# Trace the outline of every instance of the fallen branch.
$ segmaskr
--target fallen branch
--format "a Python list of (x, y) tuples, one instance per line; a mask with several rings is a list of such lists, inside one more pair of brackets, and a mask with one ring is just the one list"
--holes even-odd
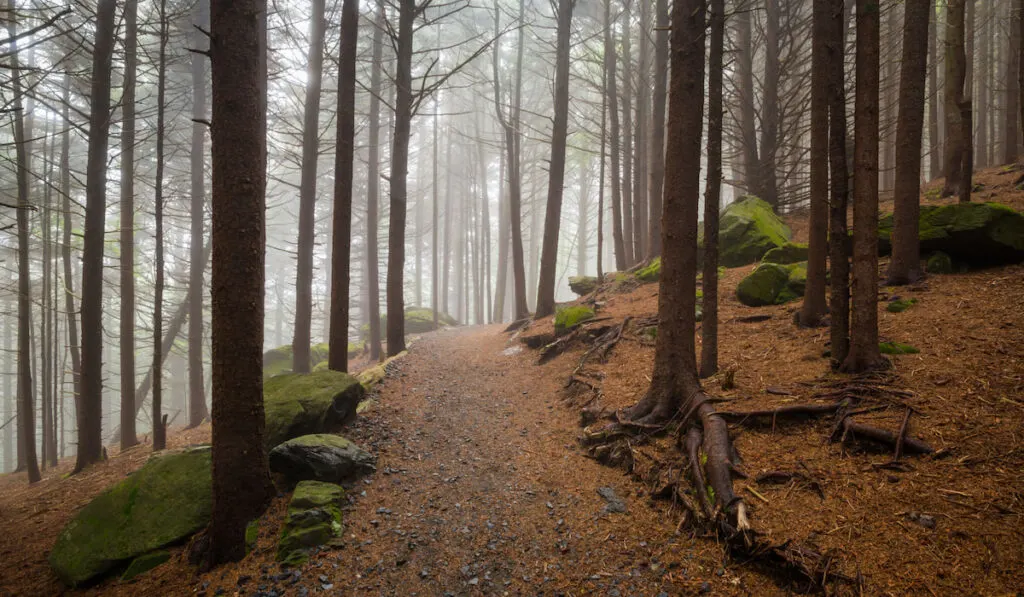
[[(854, 439), (867, 440), (887, 447), (891, 449), (895, 449), (899, 441), (896, 435), (888, 431), (868, 425), (855, 423), (850, 418), (845, 418), (841, 426), (843, 432), (839, 441), (844, 442), (848, 439)], [(906, 453), (919, 454), (932, 454), (935, 450), (920, 440), (904, 437), (900, 443)]]

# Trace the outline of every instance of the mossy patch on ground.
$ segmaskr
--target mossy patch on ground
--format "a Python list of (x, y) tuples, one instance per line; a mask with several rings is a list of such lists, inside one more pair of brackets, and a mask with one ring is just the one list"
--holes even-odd
[(886, 309), (889, 313), (901, 313), (907, 310), (913, 305), (917, 303), (917, 299), (912, 298), (908, 299), (897, 299), (889, 302)]
[(211, 453), (209, 446), (155, 455), (139, 470), (98, 496), (77, 514), (62, 530), (49, 556), (50, 565), (60, 580), (70, 586), (78, 586), (110, 571), (131, 559), (186, 538), (207, 525), (210, 518), (212, 503)]
[(268, 450), (289, 439), (303, 435), (322, 432), (347, 423), (355, 416), (355, 410), (365, 394), (365, 390), (356, 378), (344, 373), (333, 371), (319, 371), (308, 374), (291, 374), (276, 376), (264, 382), (264, 403), (266, 423), (265, 444)]
[(891, 355), (919, 354), (920, 350), (910, 345), (896, 342), (879, 342), (879, 349), (882, 354)]
[(583, 305), (571, 305), (559, 308), (556, 311), (554, 324), (556, 335), (560, 335), (565, 333), (581, 323), (595, 317), (595, 312), (590, 308)]

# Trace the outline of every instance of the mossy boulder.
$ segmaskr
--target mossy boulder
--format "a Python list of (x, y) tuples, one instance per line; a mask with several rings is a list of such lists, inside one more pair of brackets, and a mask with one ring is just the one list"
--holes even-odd
[[(945, 253), (953, 259), (971, 266), (984, 266), (1024, 262), (1024, 215), (1007, 206), (996, 203), (956, 203), (939, 206), (922, 206), (919, 221), (920, 250), (923, 254), (939, 251)], [(894, 217), (890, 214), (882, 218), (879, 225), (879, 249), (881, 254), (888, 254), (891, 250), (891, 239)]]
[(559, 307), (556, 311), (554, 324), (556, 335), (561, 335), (567, 332), (581, 323), (595, 317), (595, 312), (590, 308), (583, 305), (569, 305), (571, 306)]
[(584, 296), (593, 292), (597, 289), (599, 282), (597, 278), (592, 276), (574, 276), (569, 278), (569, 287), (574, 293), (580, 296)]
[(302, 481), (296, 487), (288, 507), (288, 513), (279, 538), (277, 560), (286, 566), (298, 566), (308, 560), (309, 555), (321, 546), (330, 544), (341, 535), (342, 525), (341, 501), (344, 497), (344, 490), (336, 484), (314, 481)]
[(808, 244), (788, 242), (783, 245), (769, 250), (762, 258), (762, 263), (790, 264), (808, 261)]
[(806, 263), (801, 263), (786, 265), (770, 263), (762, 263), (750, 274), (741, 281), (737, 288), (737, 298), (742, 304), (753, 307), (782, 304), (802, 297), (806, 284)]
[(62, 530), (49, 556), (49, 562), (57, 577), (65, 584), (74, 587), (94, 580), (142, 555), (183, 540), (206, 526), (210, 520), (212, 501), (211, 453), (208, 446), (155, 455), (136, 472), (98, 496), (77, 514)]
[[(433, 309), (413, 306), (405, 309), (405, 320), (404, 331), (406, 335), (424, 333), (435, 330), (433, 315)], [(455, 319), (446, 313), (438, 313), (438, 328), (459, 325)], [(365, 342), (369, 337), (369, 324), (363, 324), (360, 328), (361, 337)], [(387, 326), (387, 314), (383, 312), (380, 316), (381, 332), (383, 336)]]
[(344, 373), (329, 370), (303, 374), (289, 374), (276, 376), (264, 382), (264, 403), (266, 423), (265, 444), (268, 450), (290, 439), (304, 435), (328, 431), (348, 423), (355, 417), (358, 404), (365, 395), (365, 390), (356, 378)]
[(648, 283), (653, 282), (658, 282), (660, 278), (661, 257), (657, 257), (651, 261), (651, 263), (644, 267), (636, 271), (636, 276), (640, 281)]
[(312, 480), (336, 483), (352, 481), (375, 471), (375, 459), (372, 455), (342, 436), (331, 434), (311, 434), (289, 440), (273, 448), (269, 454), (269, 462), (272, 472), (282, 475), (290, 485), (305, 480)]
[(135, 558), (121, 576), (121, 581), (128, 581), (165, 563), (169, 560), (171, 556), (169, 552), (165, 550), (158, 550)]
[(933, 274), (951, 274), (954, 270), (953, 262), (950, 256), (944, 252), (938, 251), (929, 256), (926, 262), (926, 272)]
[[(293, 356), (292, 345), (284, 345), (263, 353), (263, 374), (264, 380), (274, 376), (292, 372)], [(310, 346), (310, 363), (312, 369), (327, 361), (330, 347), (326, 342)]]
[[(774, 212), (769, 204), (756, 197), (748, 195), (729, 205), (721, 214), (719, 237), (719, 263), (726, 267), (737, 267), (758, 262), (768, 251), (785, 245), (791, 240), (791, 230)], [(703, 247), (703, 238), (698, 242)]]

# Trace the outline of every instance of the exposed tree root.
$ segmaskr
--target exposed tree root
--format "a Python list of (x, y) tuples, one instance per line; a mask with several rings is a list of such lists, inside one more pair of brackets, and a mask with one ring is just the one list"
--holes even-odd
[(933, 448), (921, 441), (913, 438), (903, 436), (902, 438), (886, 430), (867, 425), (855, 423), (850, 418), (844, 418), (842, 426), (842, 434), (839, 441), (856, 440), (866, 440), (893, 450), (900, 446), (903, 452), (910, 454), (930, 454), (934, 452)]

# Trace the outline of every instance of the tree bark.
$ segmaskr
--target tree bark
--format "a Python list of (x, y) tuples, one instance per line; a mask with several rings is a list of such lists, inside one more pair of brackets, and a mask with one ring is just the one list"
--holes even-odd
[[(941, 176), (942, 166), (942, 145), (940, 137), (938, 108), (940, 101), (938, 86), (938, 75), (941, 62), (938, 51), (938, 40), (937, 18), (930, 18), (928, 30), (928, 54), (929, 58), (928, 87), (928, 137), (929, 141), (928, 154), (928, 176), (930, 180)], [(939, 0), (930, 0), (929, 7), (930, 15), (934, 16), (936, 5)]]
[(611, 0), (605, 0), (605, 23), (604, 52), (607, 108), (610, 121), (609, 140), (609, 148), (611, 159), (611, 191), (612, 213), (612, 230), (616, 269), (624, 272), (628, 266), (628, 261), (623, 226), (622, 191), (620, 161), (620, 132), (618, 106), (617, 77), (616, 72), (617, 67), (616, 46), (612, 37)]
[(899, 107), (896, 137), (896, 171), (894, 201), (894, 222), (892, 234), (892, 257), (889, 265), (887, 285), (899, 285), (916, 282), (921, 276), (918, 229), (921, 169), (920, 151), (923, 135), (926, 63), (928, 52), (928, 33), (932, 0), (906, 0), (905, 9)]
[(1005, 116), (1002, 163), (1007, 164), (1015, 163), (1018, 156), (1020, 104), (1020, 94), (1021, 86), (1019, 76), (1021, 62), (1021, 16), (1024, 4), (1016, 6), (1013, 1), (1009, 0), (1009, 27), (1010, 31), (1005, 81), (1005, 97), (1004, 112)]
[[(648, 153), (649, 180), (648, 184), (649, 230), (647, 258), (652, 259), (661, 254), (661, 227), (662, 195), (665, 172), (664, 156), (666, 91), (668, 68), (668, 0), (656, 0), (654, 42), (654, 82)], [(604, 124), (602, 124), (602, 144), (604, 141)], [(603, 175), (601, 187), (603, 193)]]
[(102, 434), (103, 282), (103, 261), (105, 228), (107, 156), (110, 113), (110, 76), (114, 38), (114, 21), (116, 4), (115, 0), (98, 0), (97, 16), (93, 56), (86, 189), (86, 212), (82, 264), (82, 297), (81, 301), (82, 345), (81, 395), (79, 401), (78, 424), (78, 446), (75, 473), (103, 458)]
[[(61, 177), (60, 186), (63, 199), (62, 209), (63, 215), (63, 229), (62, 254), (65, 295), (65, 309), (68, 331), (68, 348), (72, 364), (72, 391), (77, 414), (81, 393), (80, 375), (81, 371), (81, 361), (78, 340), (78, 329), (76, 317), (74, 282), (71, 255), (72, 218), (70, 198), (71, 193), (70, 176), (70, 127), (65, 125), (62, 135), (60, 166)], [(70, 123), (70, 80), (65, 72), (62, 87), (63, 122)]]
[(549, 180), (538, 292), (535, 317), (539, 319), (553, 314), (555, 305), (555, 283), (557, 263), (559, 233), (563, 195), (569, 100), (569, 60), (572, 13), (575, 0), (559, 0), (557, 19), (556, 68), (554, 90), (554, 114), (549, 171)]
[(266, 63), (261, 55), (266, 51), (265, 3), (260, 0), (214, 0), (211, 4), (212, 116), (213, 210), (212, 321), (213, 437), (213, 508), (208, 533), (207, 567), (244, 558), (246, 525), (262, 513), (273, 495), (264, 440), (264, 416), (262, 386), (262, 352), (264, 321), (264, 259), (266, 163), (265, 96)]
[(979, 7), (981, 11), (978, 16), (982, 24), (979, 51), (980, 55), (978, 69), (976, 73), (977, 89), (977, 105), (975, 111), (977, 115), (977, 138), (974, 163), (980, 168), (986, 168), (989, 164), (989, 152), (990, 146), (988, 134), (989, 110), (989, 74), (991, 67), (991, 41), (992, 31), (990, 11), (984, 3)]
[(621, 165), (622, 179), (621, 191), (624, 246), (626, 267), (630, 267), (636, 264), (641, 257), (635, 253), (633, 206), (633, 155), (634, 157), (632, 110), (633, 68), (631, 52), (631, 36), (632, 32), (630, 11), (633, 0), (622, 0), (623, 8), (621, 15), (623, 21), (621, 28), (622, 32), (621, 45), (622, 49), (621, 88), (622, 132), (624, 143)]
[(738, 44), (737, 67), (739, 81), (738, 88), (740, 99), (740, 125), (743, 150), (744, 182), (748, 193), (759, 193), (759, 185), (760, 159), (758, 149), (756, 130), (756, 116), (754, 98), (753, 65), (754, 55), (752, 29), (752, 0), (742, 0), (743, 10), (739, 10), (737, 29)]
[(722, 174), (723, 98), (723, 71), (725, 36), (725, 0), (710, 0), (710, 44), (708, 68), (708, 142), (707, 158), (708, 167), (704, 209), (704, 241), (702, 323), (701, 330), (702, 341), (699, 373), (701, 377), (708, 377), (718, 372), (718, 290), (719, 214)]
[[(190, 164), (191, 186), (190, 217), (190, 246), (189, 297), (187, 302), (188, 328), (189, 427), (195, 427), (201, 424), (209, 415), (206, 403), (203, 358), (203, 290), (205, 266), (208, 249), (204, 249), (205, 187), (205, 144), (206, 126), (200, 121), (207, 118), (206, 109), (206, 57), (194, 52), (191, 57), (193, 91), (193, 120)], [(192, 43), (199, 49), (208, 48), (208, 37), (198, 29), (209, 30), (209, 0), (197, 0), (195, 22), (197, 30), (193, 35)]]
[(959, 195), (963, 177), (962, 167), (963, 163), (962, 153), (966, 143), (960, 107), (963, 100), (966, 76), (965, 31), (965, 0), (948, 0), (947, 12), (945, 60), (945, 113), (947, 122), (945, 149), (945, 184), (942, 191), (942, 196)]
[(121, 450), (138, 444), (135, 427), (134, 392), (135, 380), (135, 284), (134, 251), (134, 225), (135, 128), (135, 111), (137, 56), (137, 22), (138, 0), (126, 0), (124, 7), (125, 30), (124, 39), (125, 65), (122, 102), (121, 176), (120, 264), (120, 337), (121, 437)]
[(779, 0), (765, 0), (765, 56), (763, 94), (761, 119), (762, 127), (760, 153), (758, 195), (777, 211), (779, 206), (776, 172), (776, 165), (779, 131), (779, 80), (781, 68), (779, 46)]
[(848, 194), (849, 176), (848, 171), (845, 60), (845, 35), (846, 23), (844, 7), (844, 0), (829, 0), (831, 19), (827, 44), (829, 76), (828, 80), (829, 126), (829, 150), (831, 185), (829, 233), (830, 249), (830, 328), (831, 362), (836, 369), (844, 362), (849, 351), (850, 289), (850, 265), (848, 243)]
[(877, 303), (878, 287), (878, 190), (879, 128), (879, 51), (880, 9), (878, 0), (857, 0), (856, 7), (857, 38), (856, 53), (854, 213), (852, 309), (850, 351), (842, 367), (846, 372), (862, 372), (882, 367), (886, 362), (879, 352)]
[(159, 41), (157, 109), (156, 153), (155, 210), (155, 264), (156, 268), (153, 325), (154, 348), (153, 353), (153, 395), (152, 406), (153, 450), (158, 451), (166, 448), (166, 429), (162, 412), (162, 364), (164, 355), (160, 345), (163, 329), (164, 259), (163, 188), (164, 162), (165, 110), (166, 78), (166, 48), (168, 36), (168, 28), (166, 12), (166, 0), (159, 0)]

